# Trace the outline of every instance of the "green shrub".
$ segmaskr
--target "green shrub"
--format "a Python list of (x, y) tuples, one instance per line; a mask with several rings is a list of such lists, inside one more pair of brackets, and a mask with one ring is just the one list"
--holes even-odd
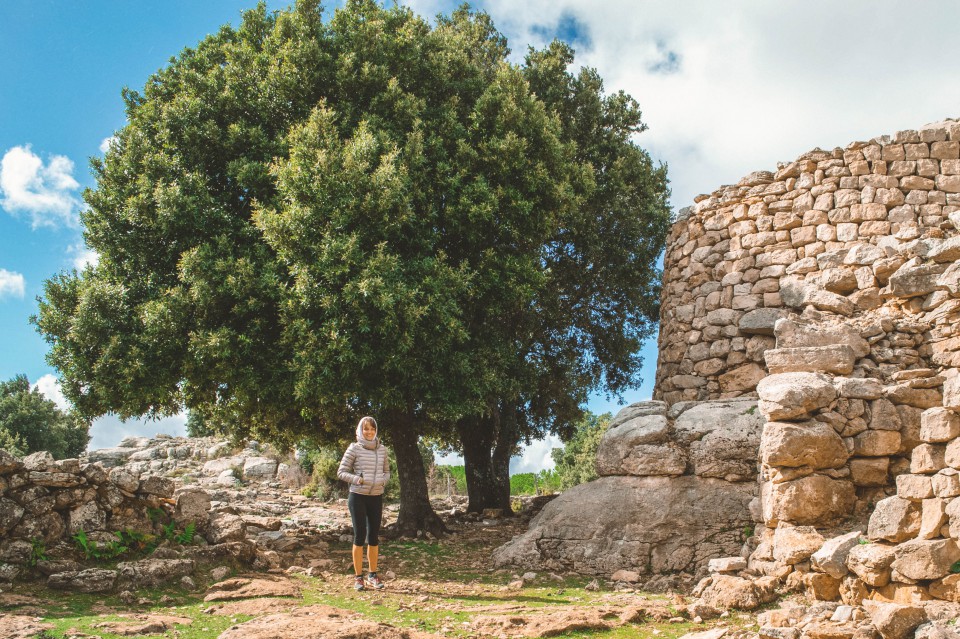
[(33, 389), (27, 377), (19, 374), (8, 381), (0, 382), (0, 448), (18, 456), (40, 451), (48, 451), (57, 459), (76, 457), (85, 450), (88, 442), (90, 422), (82, 419), (73, 411), (61, 411), (54, 402), (48, 399), (37, 389)]
[(564, 490), (597, 478), (595, 463), (596, 454), (601, 439), (608, 426), (612, 416), (608, 413), (598, 416), (591, 413), (587, 413), (576, 429), (574, 436), (565, 444), (564, 448), (555, 448), (551, 451), (551, 455), (556, 464), (554, 480), (558, 486), (558, 490)]

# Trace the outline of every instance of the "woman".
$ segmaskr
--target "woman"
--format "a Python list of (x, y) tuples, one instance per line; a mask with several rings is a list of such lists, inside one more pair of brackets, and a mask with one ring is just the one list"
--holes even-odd
[(369, 569), (366, 584), (375, 589), (382, 589), (384, 584), (377, 574), (378, 550), (378, 536), (382, 515), (382, 496), (389, 477), (389, 466), (387, 450), (377, 436), (377, 424), (373, 417), (366, 416), (359, 421), (356, 431), (357, 441), (349, 445), (340, 463), (337, 474), (339, 479), (349, 484), (348, 505), (354, 530), (353, 561), (355, 576), (354, 588), (358, 591), (364, 590), (363, 567), (363, 546), (365, 538), (368, 547), (367, 554)]

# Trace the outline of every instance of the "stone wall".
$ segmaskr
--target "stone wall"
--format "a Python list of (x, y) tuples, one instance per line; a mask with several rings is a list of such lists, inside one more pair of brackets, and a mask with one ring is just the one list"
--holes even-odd
[[(888, 294), (898, 294), (907, 273), (897, 273), (915, 255), (921, 263), (908, 265), (938, 270), (925, 261), (945, 262), (944, 256), (903, 249), (915, 240), (949, 238), (957, 235), (952, 219), (960, 208), (960, 122), (952, 120), (827, 151), (816, 149), (773, 171), (755, 171), (736, 184), (697, 198), (694, 206), (683, 210), (669, 234), (665, 263), (655, 398), (669, 403), (731, 397), (752, 393), (769, 370), (764, 352), (774, 347), (773, 324), (782, 310), (812, 306), (848, 317), (885, 306)], [(918, 348), (923, 326), (886, 324), (882, 333), (870, 327), (871, 363), (888, 371), (928, 366), (929, 351)], [(907, 319), (926, 309), (924, 297), (911, 296), (911, 303), (890, 317)], [(925, 270), (909, 273), (921, 277)]]

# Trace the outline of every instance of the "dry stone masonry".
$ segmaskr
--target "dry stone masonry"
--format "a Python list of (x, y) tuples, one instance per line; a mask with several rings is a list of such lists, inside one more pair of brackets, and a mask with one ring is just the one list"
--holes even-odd
[[(669, 235), (665, 264), (655, 401), (625, 408), (604, 437), (596, 462), (602, 478), (550, 503), (524, 536), (500, 550), (502, 563), (568, 566), (600, 572), (615, 565), (644, 572), (685, 571), (706, 577), (695, 590), (707, 606), (753, 608), (788, 590), (805, 590), (815, 598), (855, 607), (831, 621), (836, 604), (816, 623), (851, 626), (857, 614), (868, 614), (880, 626), (914, 628), (933, 614), (925, 601), (960, 602), (960, 302), (960, 121), (950, 120), (828, 151), (817, 149), (771, 171), (753, 172), (738, 183), (700, 197), (678, 217)], [(752, 516), (756, 531), (738, 554), (709, 556), (708, 548), (730, 547), (716, 531), (682, 529), (683, 561), (659, 562), (656, 550), (667, 524), (648, 514), (658, 508), (670, 511), (670, 522), (710, 519), (723, 531)], [(701, 506), (700, 496), (721, 503), (706, 482), (724, 482), (723, 495), (751, 486), (752, 501), (728, 519)], [(683, 415), (714, 413), (721, 406), (755, 406), (756, 421), (723, 416), (724, 425), (715, 430), (688, 427)], [(814, 635), (778, 620), (760, 634), (771, 639)], [(579, 520), (574, 498), (600, 504), (593, 527)], [(576, 556), (574, 540), (594, 549)], [(717, 450), (729, 450), (731, 459), (717, 460)], [(628, 504), (635, 512), (624, 515), (616, 504)]]

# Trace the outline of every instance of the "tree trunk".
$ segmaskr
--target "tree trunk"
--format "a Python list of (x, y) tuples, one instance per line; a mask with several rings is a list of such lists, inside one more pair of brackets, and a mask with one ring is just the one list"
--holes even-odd
[(468, 512), (482, 512), (485, 508), (502, 509), (505, 515), (513, 514), (510, 506), (509, 451), (504, 462), (501, 458), (503, 451), (498, 439), (500, 434), (500, 419), (498, 413), (491, 416), (475, 417), (461, 420), (456, 424), (462, 447), (469, 500)]
[(418, 445), (419, 435), (414, 426), (413, 418), (408, 414), (397, 413), (388, 423), (391, 434), (391, 441), (396, 457), (401, 496), (400, 501), (400, 509), (394, 531), (396, 535), (414, 537), (421, 532), (428, 532), (438, 537), (450, 532), (430, 505), (425, 469)]

